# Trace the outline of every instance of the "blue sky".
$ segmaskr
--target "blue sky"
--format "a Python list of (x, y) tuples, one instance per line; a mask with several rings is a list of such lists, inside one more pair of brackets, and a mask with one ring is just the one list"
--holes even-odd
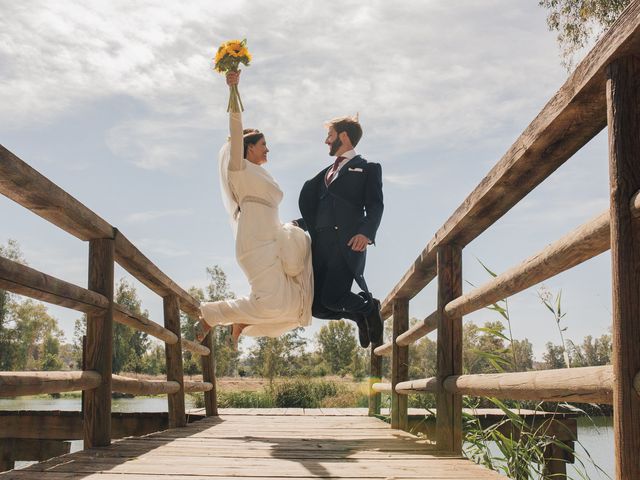
[[(240, 295), (248, 293), (248, 284), (235, 260), (232, 235), (222, 207), (216, 173), (217, 151), (227, 135), (226, 102), (228, 93), (222, 77), (211, 71), (211, 59), (222, 40), (247, 37), (255, 62), (243, 72), (240, 89), (245, 106), (245, 126), (264, 130), (270, 151), (267, 167), (285, 190), (280, 219), (298, 218), (297, 197), (302, 183), (332, 161), (326, 152), (324, 120), (358, 112), (365, 134), (357, 150), (370, 160), (382, 163), (386, 209), (375, 247), (368, 252), (367, 281), (376, 295), (383, 299), (448, 217), (491, 168), (568, 77), (560, 63), (555, 35), (546, 29), (545, 14), (536, 1), (483, 0), (385, 2), (325, 1), (189, 2), (183, 5), (160, 2), (0, 2), (0, 143), (121, 230), (164, 271), (183, 287), (206, 285), (205, 267), (218, 264), (227, 272), (233, 290)], [(488, 279), (475, 257), (500, 272), (516, 264), (608, 207), (607, 146), (604, 131), (487, 232), (467, 247), (464, 253), (464, 279), (477, 285)], [(30, 266), (79, 285), (87, 285), (87, 246), (3, 197), (0, 201), (0, 242), (17, 239)], [(606, 254), (544, 283), (552, 293), (562, 289), (568, 338), (580, 342), (584, 336), (605, 334), (610, 324), (610, 257)], [(556, 325), (531, 288), (509, 300), (516, 338), (530, 338), (538, 355), (547, 341), (557, 342)], [(411, 302), (411, 316), (425, 317), (436, 306), (433, 284)], [(153, 320), (162, 323), (162, 300), (138, 283), (139, 293)], [(52, 306), (51, 310), (70, 339), (77, 313)], [(480, 323), (497, 317), (484, 310), (465, 318)], [(323, 322), (316, 320), (306, 333), (311, 337)], [(127, 275), (118, 268), (116, 278)]]

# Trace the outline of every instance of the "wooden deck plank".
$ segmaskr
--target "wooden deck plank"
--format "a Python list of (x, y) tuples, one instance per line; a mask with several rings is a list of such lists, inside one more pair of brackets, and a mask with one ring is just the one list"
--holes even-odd
[(263, 478), (276, 479), (330, 478), (367, 479), (387, 478), (462, 479), (488, 480), (504, 478), (463, 458), (443, 454), (434, 450), (432, 445), (405, 432), (390, 429), (387, 423), (370, 417), (324, 415), (316, 409), (314, 416), (300, 409), (287, 409), (284, 415), (223, 415), (218, 418), (210, 417), (183, 427), (117, 441), (108, 447), (82, 451), (48, 460), (21, 470), (0, 474), (0, 479), (74, 480), (79, 479), (102, 480), (129, 479), (180, 479)]

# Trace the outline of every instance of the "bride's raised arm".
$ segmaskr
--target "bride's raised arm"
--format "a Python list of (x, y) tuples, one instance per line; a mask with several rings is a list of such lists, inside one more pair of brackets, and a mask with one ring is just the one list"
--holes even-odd
[[(229, 125), (231, 141), (231, 147), (229, 167), (229, 171), (235, 171), (242, 170), (243, 168), (244, 147), (243, 134), (242, 117), (240, 112), (230, 112), (229, 117)], [(239, 82), (239, 72), (229, 72), (226, 77), (228, 85), (237, 85)]]

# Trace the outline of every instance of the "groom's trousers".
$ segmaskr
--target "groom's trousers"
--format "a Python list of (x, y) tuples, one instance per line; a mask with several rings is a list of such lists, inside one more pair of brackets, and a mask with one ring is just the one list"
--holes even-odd
[(316, 237), (312, 243), (312, 259), (314, 274), (314, 299), (312, 309), (313, 316), (322, 319), (340, 319), (345, 318), (355, 321), (367, 315), (372, 311), (374, 306), (368, 295), (361, 295), (353, 293), (351, 289), (354, 279), (354, 275), (346, 261), (342, 251), (346, 247), (341, 245), (336, 231), (332, 227), (318, 231)]

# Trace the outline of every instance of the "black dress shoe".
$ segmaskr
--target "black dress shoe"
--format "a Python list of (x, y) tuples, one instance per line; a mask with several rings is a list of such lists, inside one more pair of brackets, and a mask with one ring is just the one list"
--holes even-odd
[(366, 319), (369, 329), (369, 335), (371, 343), (376, 347), (382, 345), (383, 341), (383, 323), (380, 312), (380, 300), (373, 298), (374, 307), (372, 311), (367, 315)]
[(358, 328), (358, 334), (360, 346), (363, 348), (367, 348), (370, 345), (369, 330), (368, 324), (364, 316), (360, 316), (355, 322)]

